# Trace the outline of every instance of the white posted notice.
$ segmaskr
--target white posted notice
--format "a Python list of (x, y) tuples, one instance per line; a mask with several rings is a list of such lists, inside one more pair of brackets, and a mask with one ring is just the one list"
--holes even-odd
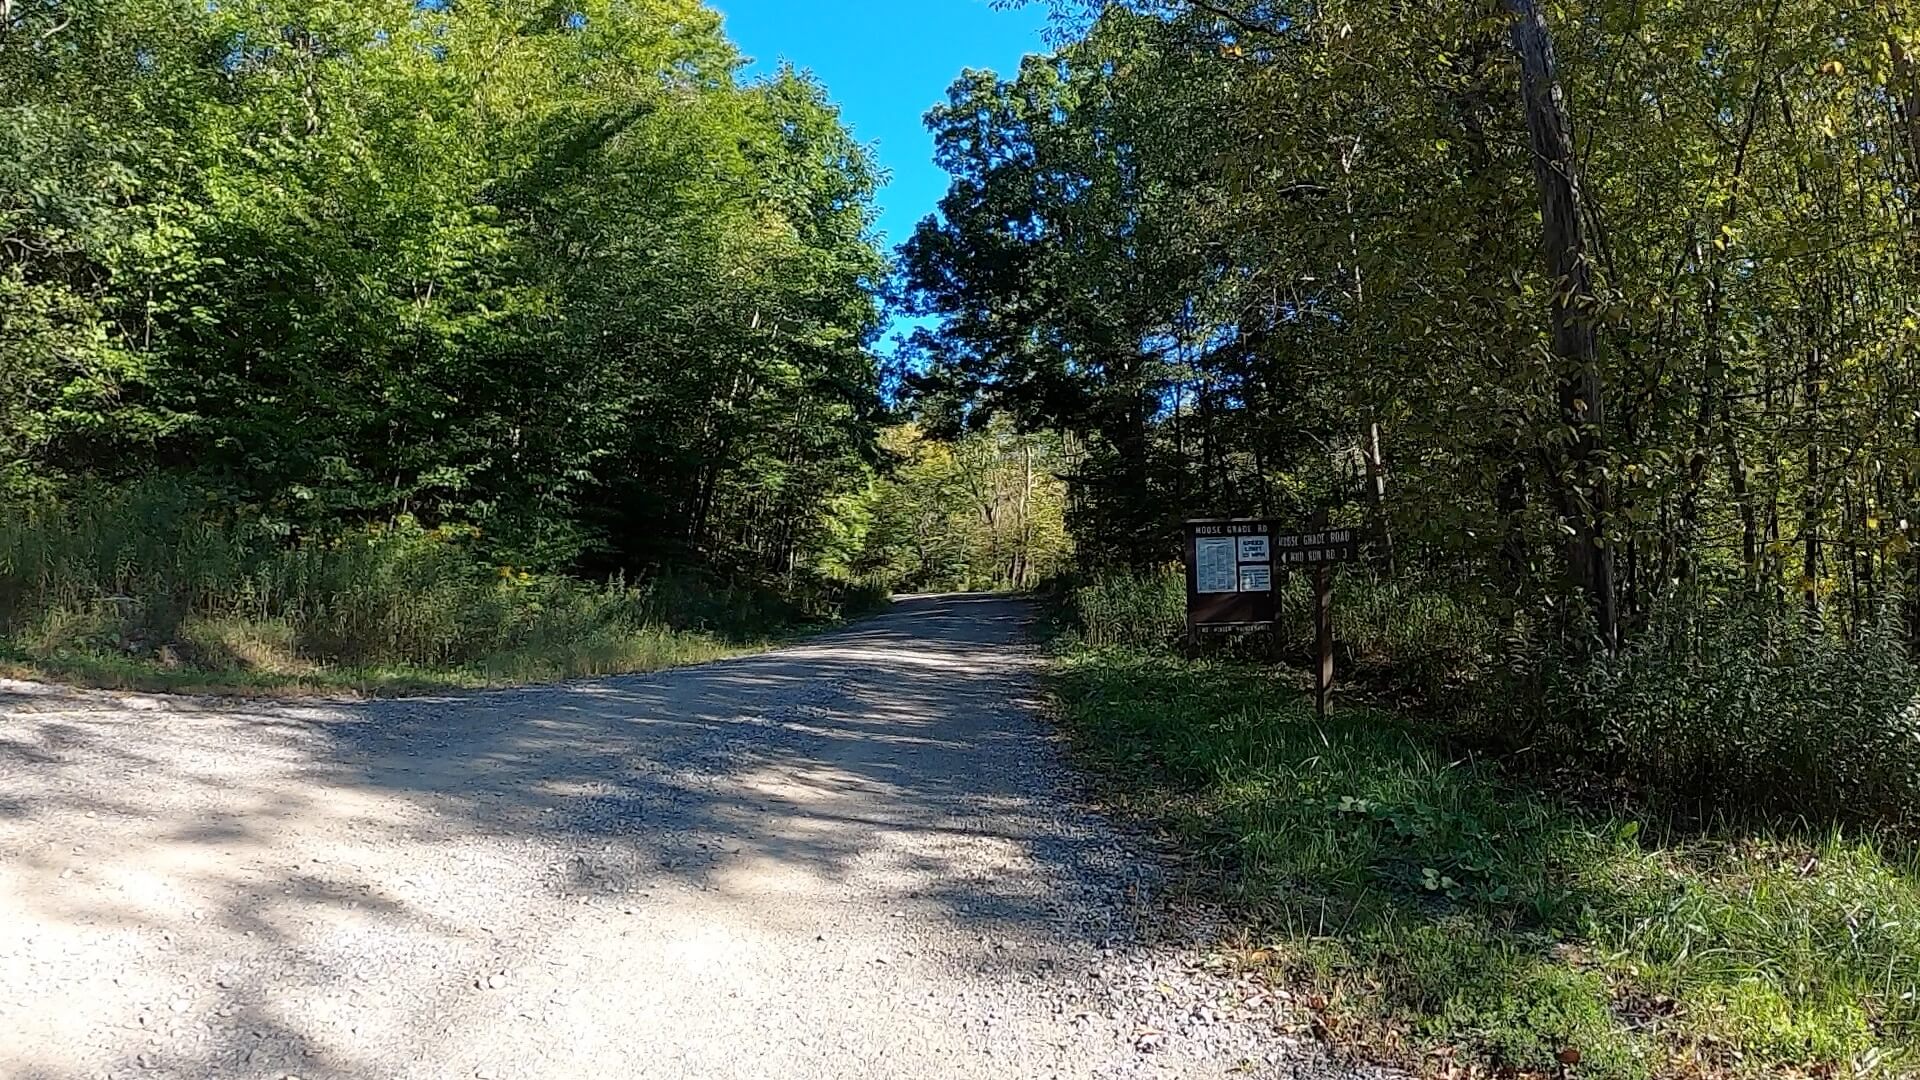
[(1246, 536), (1239, 538), (1238, 558), (1241, 563), (1266, 563), (1271, 561), (1270, 543), (1268, 536)]
[(1233, 593), (1238, 591), (1236, 545), (1234, 538), (1199, 538), (1196, 543), (1196, 590), (1200, 593)]
[(1271, 567), (1266, 565), (1244, 565), (1239, 567), (1239, 592), (1272, 592)]

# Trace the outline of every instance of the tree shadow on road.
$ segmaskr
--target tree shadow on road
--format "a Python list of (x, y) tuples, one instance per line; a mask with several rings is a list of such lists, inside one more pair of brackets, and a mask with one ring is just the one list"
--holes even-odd
[[(65, 708), (0, 701), (0, 847), (8, 870), (0, 910), (26, 934), (0, 934), (0, 972), (36, 984), (27, 1039), (61, 1042), (0, 1052), (0, 1070), (47, 1076), (45, 1061), (83, 1060), (154, 1075), (390, 1075), (404, 1069), (362, 1057), (361, 1047), (458, 1041), (460, 1001), (503, 955), (547, 946), (475, 914), (495, 895), (503, 911), (532, 893), (599, 918), (697, 893), (792, 919), (809, 896), (850, 897), (868, 908), (900, 908), (963, 930), (981, 951), (955, 961), (983, 967), (1028, 962), (995, 943), (1013, 939), (1093, 950), (1128, 931), (1131, 900), (1150, 892), (1155, 873), (1071, 798), (1072, 784), (1048, 729), (1031, 708), (1033, 654), (1008, 646), (1024, 638), (1031, 610), (1001, 597), (928, 597), (904, 601), (890, 614), (784, 651), (652, 675), (398, 701), (239, 705), (96, 694)], [(375, 999), (396, 962), (414, 972), (404, 997)], [(128, 1002), (133, 1012), (103, 1029), (97, 999)]]

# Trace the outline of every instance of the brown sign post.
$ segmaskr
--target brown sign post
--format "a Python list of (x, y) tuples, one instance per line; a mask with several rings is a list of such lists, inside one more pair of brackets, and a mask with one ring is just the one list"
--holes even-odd
[(1318, 716), (1327, 716), (1334, 676), (1332, 618), (1332, 571), (1334, 564), (1358, 557), (1359, 534), (1353, 529), (1322, 528), (1304, 532), (1283, 532), (1272, 519), (1200, 519), (1187, 522), (1185, 551), (1187, 575), (1187, 621), (1190, 640), (1197, 641), (1201, 635), (1275, 628), (1278, 620), (1275, 574), (1296, 567), (1313, 570), (1315, 641), (1315, 703)]

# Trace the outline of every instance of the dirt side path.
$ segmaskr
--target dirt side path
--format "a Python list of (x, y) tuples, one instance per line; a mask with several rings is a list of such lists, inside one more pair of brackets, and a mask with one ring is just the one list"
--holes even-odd
[(1182, 948), (1143, 940), (1154, 874), (1119, 836), (1071, 801), (1057, 752), (1031, 710), (1033, 653), (1022, 645), (1028, 609), (1004, 598), (936, 597), (904, 601), (892, 614), (793, 649), (664, 674), (432, 699), (312, 705), (225, 704), (0, 684), (0, 1076), (11, 1077), (757, 1077), (1055, 1077), (1268, 1075), (1318, 1069), (1271, 1034), (1270, 1009), (1250, 987), (1199, 973)]

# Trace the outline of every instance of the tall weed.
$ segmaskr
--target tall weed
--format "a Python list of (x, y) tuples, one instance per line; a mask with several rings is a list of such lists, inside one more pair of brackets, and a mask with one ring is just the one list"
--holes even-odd
[(754, 583), (728, 582), (686, 572), (594, 583), (480, 561), (471, 528), (424, 528), (408, 519), (296, 540), (177, 491), (107, 492), (76, 501), (0, 508), (0, 646), (33, 661), (90, 656), (176, 667), (302, 675), (325, 667), (435, 669), (459, 668), (502, 677), (550, 677), (660, 666), (671, 653), (702, 660), (731, 643), (758, 641), (794, 626), (885, 602), (873, 589), (801, 578), (784, 594)]
[[(1696, 810), (1785, 812), (1826, 820), (1920, 818), (1920, 673), (1894, 620), (1871, 621), (1848, 636), (1777, 603), (1673, 599), (1648, 615), (1619, 654), (1573, 646), (1551, 630), (1558, 622), (1544, 615), (1499, 621), (1467, 587), (1412, 579), (1378, 581), (1349, 569), (1335, 578), (1334, 623), (1343, 676), (1414, 695), (1457, 736), (1511, 750), (1526, 748), (1531, 760), (1601, 775), (1650, 797)], [(1184, 632), (1184, 580), (1176, 567), (1146, 573), (1100, 575), (1070, 591), (1070, 610), (1086, 643), (1168, 651)], [(1276, 653), (1305, 660), (1313, 639), (1311, 585), (1304, 574), (1281, 578)]]
[(1534, 644), (1520, 666), (1530, 680), (1523, 697), (1545, 720), (1541, 735), (1562, 757), (1603, 761), (1613, 772), (1659, 795), (1721, 808), (1774, 810), (1826, 818), (1882, 819), (1909, 816), (1920, 806), (1920, 676), (1892, 619), (1869, 622), (1850, 640), (1804, 616), (1769, 604), (1672, 604), (1658, 610), (1618, 655), (1568, 649), (1553, 638)]
[[(1358, 571), (1336, 576), (1333, 610), (1336, 641), (1350, 663), (1396, 682), (1431, 691), (1481, 670), (1494, 652), (1495, 626), (1485, 614), (1444, 587), (1415, 582), (1376, 581)], [(1077, 627), (1088, 644), (1170, 649), (1185, 635), (1185, 579), (1179, 566), (1144, 572), (1102, 574), (1070, 591), (1070, 604)], [(1312, 586), (1309, 575), (1294, 572), (1277, 580), (1279, 615), (1274, 652), (1304, 658), (1313, 645)]]
[(1153, 572), (1104, 574), (1070, 591), (1071, 605), (1081, 633), (1089, 643), (1097, 645), (1129, 645), (1152, 648), (1166, 648), (1176, 644), (1185, 631), (1186, 586), (1183, 572), (1173, 566)]

